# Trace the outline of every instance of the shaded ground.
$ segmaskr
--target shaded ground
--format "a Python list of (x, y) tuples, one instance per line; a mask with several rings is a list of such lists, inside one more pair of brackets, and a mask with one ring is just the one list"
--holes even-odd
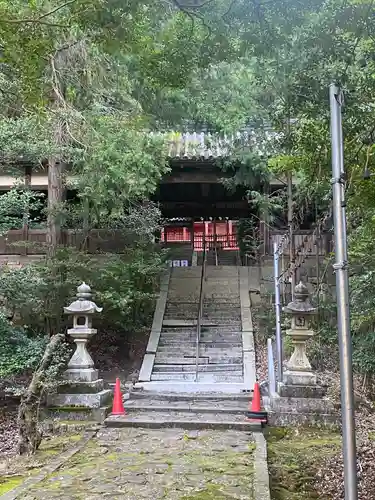
[(42, 467), (46, 465), (51, 459), (70, 447), (75, 443), (81, 439), (81, 435), (76, 433), (67, 433), (65, 436), (55, 437), (48, 439), (44, 439), (37, 453), (31, 457), (18, 457), (2, 454), (0, 461), (0, 495), (21, 484), (25, 479), (38, 473)]
[(17, 424), (17, 417), (18, 407), (12, 403), (5, 404), (5, 402), (0, 400), (0, 459), (11, 456), (15, 454), (17, 450), (18, 435)]
[(254, 444), (246, 433), (237, 431), (186, 431), (179, 429), (168, 429), (152, 430), (131, 428), (129, 429), (103, 429), (81, 452), (74, 456), (61, 468), (19, 498), (26, 500), (51, 500), (57, 498), (61, 500), (97, 500), (107, 498), (129, 500), (153, 499), (182, 500), (256, 500), (253, 495), (253, 458)]
[(271, 493), (272, 500), (295, 500), (332, 499), (331, 493), (318, 492), (319, 487), (317, 483), (321, 471), (322, 463), (333, 458), (341, 451), (341, 436), (337, 432), (308, 429), (284, 429), (271, 428), (268, 434), (268, 457)]

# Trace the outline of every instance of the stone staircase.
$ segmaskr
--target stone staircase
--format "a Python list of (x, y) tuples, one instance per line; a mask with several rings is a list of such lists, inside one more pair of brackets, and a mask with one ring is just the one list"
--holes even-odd
[[(238, 266), (240, 262), (239, 252), (235, 250), (217, 250), (217, 263), (216, 260), (215, 250), (211, 249), (207, 251), (206, 260), (206, 264), (209, 266), (216, 266), (216, 262), (218, 266)], [(203, 252), (198, 252), (197, 261), (198, 266), (201, 266), (203, 261)]]
[[(179, 288), (179, 296), (183, 296), (183, 291), (186, 285), (185, 278), (179, 277), (185, 272), (172, 270), (171, 283), (152, 374), (151, 381), (176, 381), (212, 383), (221, 382), (232, 382), (243, 383), (242, 337), (241, 328), (241, 315), (237, 268), (230, 268), (226, 270), (208, 266), (206, 270), (207, 276), (204, 285), (203, 309), (201, 333), (199, 345), (198, 374), (196, 373), (197, 329), (198, 302), (199, 292), (187, 289), (183, 300), (176, 301), (176, 287)], [(221, 289), (223, 277), (227, 286), (229, 280), (234, 292), (229, 297), (227, 292), (224, 297)], [(200, 277), (201, 270), (199, 266), (196, 271), (189, 269), (185, 273)]]
[[(205, 270), (205, 277), (203, 285), (203, 303), (200, 335), (198, 349), (198, 367), (197, 363), (197, 324), (202, 268), (199, 266), (187, 268), (173, 268), (169, 270), (169, 281), (165, 286), (164, 299), (157, 308), (155, 315), (159, 317), (158, 324), (154, 323), (140, 375), (138, 386), (151, 390), (157, 385), (159, 390), (181, 390), (186, 392), (215, 391), (251, 391), (255, 378), (255, 364), (244, 351), (243, 338), (244, 334), (242, 320), (243, 310), (240, 293), (240, 268), (233, 266), (207, 266)], [(248, 296), (248, 284), (246, 280), (244, 292)], [(245, 357), (249, 366), (245, 371), (244, 364)], [(252, 335), (252, 331), (246, 328), (246, 335)], [(249, 305), (247, 315), (251, 315)]]

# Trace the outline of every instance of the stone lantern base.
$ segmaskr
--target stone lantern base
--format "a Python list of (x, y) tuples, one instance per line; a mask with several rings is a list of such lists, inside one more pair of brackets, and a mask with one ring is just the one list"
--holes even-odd
[(81, 409), (85, 408), (94, 410), (103, 409), (110, 404), (112, 397), (112, 391), (105, 388), (104, 380), (98, 378), (98, 371), (94, 369), (87, 369), (83, 370), (70, 368), (65, 373), (65, 378), (58, 387), (56, 393), (47, 396), (47, 403), (48, 407), (74, 410), (79, 408)]
[(112, 398), (112, 391), (108, 389), (105, 389), (103, 379), (99, 379), (94, 382), (85, 382), (63, 383), (57, 388), (57, 393), (47, 396), (47, 405), (55, 407), (75, 407), (100, 408), (109, 404)]
[(317, 376), (311, 371), (302, 371), (286, 370), (283, 375), (283, 381), (286, 386), (315, 386), (317, 383)]
[(278, 393), (269, 396), (266, 407), (269, 412), (269, 421), (271, 425), (283, 427), (298, 425), (317, 425), (325, 427), (332, 427), (336, 428), (340, 423), (340, 411), (330, 400), (326, 398), (327, 388), (317, 384), (311, 385), (298, 385), (294, 384), (288, 385), (282, 383), (278, 385)]

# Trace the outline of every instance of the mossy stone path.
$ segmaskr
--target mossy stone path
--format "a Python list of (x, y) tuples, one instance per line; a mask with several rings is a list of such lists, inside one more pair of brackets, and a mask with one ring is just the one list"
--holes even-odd
[(128, 500), (179, 500), (227, 500), (231, 499), (255, 500), (253, 493), (253, 454), (255, 446), (251, 434), (233, 430), (221, 431), (210, 430), (186, 431), (179, 429), (156, 429), (127, 428), (123, 429), (102, 429), (95, 438), (90, 441), (83, 450), (73, 457), (54, 473), (19, 497), (25, 500), (97, 500), (106, 498)]

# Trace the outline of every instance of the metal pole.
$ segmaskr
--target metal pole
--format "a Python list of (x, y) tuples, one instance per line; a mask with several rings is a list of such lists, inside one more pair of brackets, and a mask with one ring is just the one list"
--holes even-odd
[(343, 94), (338, 86), (331, 84), (330, 91), (331, 133), (332, 155), (333, 216), (335, 243), (335, 261), (334, 268), (336, 275), (337, 308), (340, 360), (340, 370), (342, 417), (345, 500), (358, 500), (357, 481), (356, 450), (352, 362), (352, 349), (350, 327), (347, 258), (347, 247), (345, 205), (343, 147), (341, 115), (341, 108), (343, 101)]
[[(294, 231), (293, 233), (293, 181), (292, 174), (288, 172), (287, 179), (287, 186), (288, 208), (288, 217), (289, 239), (289, 261), (291, 266), (293, 266), (295, 258)], [(294, 269), (291, 274), (291, 295), (293, 301), (294, 299), (294, 293), (296, 282), (296, 272)]]
[(277, 243), (274, 243), (274, 273), (275, 295), (275, 301), (276, 323), (276, 337), (277, 359), (278, 365), (277, 369), (278, 381), (280, 384), (283, 380), (283, 360), (282, 345), (280, 309), (280, 294), (279, 271), (279, 256), (278, 252)]
[(268, 369), (269, 389), (269, 393), (270, 397), (274, 396), (276, 392), (276, 385), (275, 378), (274, 361), (273, 352), (272, 339), (268, 337), (267, 341), (268, 363)]

